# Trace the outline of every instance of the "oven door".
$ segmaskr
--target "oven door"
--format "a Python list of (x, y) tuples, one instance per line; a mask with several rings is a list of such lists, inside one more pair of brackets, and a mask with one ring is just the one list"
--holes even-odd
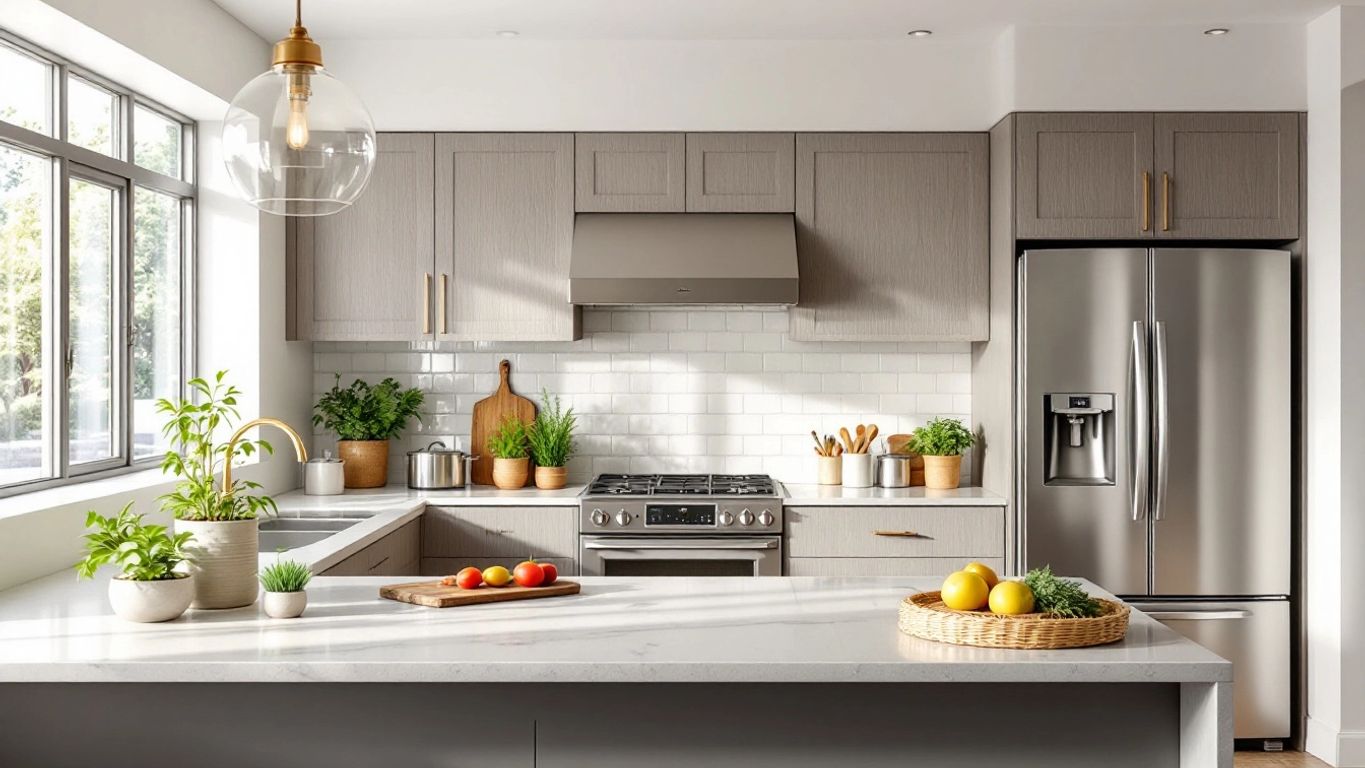
[(781, 538), (777, 536), (732, 537), (662, 536), (636, 537), (604, 536), (581, 536), (580, 541), (580, 571), (585, 576), (781, 576)]

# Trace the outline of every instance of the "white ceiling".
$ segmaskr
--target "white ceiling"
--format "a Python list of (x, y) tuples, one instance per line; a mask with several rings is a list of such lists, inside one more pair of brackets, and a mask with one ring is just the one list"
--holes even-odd
[[(521, 39), (877, 39), (900, 38), (910, 29), (931, 28), (938, 38), (995, 32), (1009, 25), (1187, 25), (1194, 28), (1262, 23), (1305, 22), (1337, 4), (1339, 0), (304, 0), (304, 22), (316, 39), (490, 39), (500, 30), (517, 30)], [(281, 38), (292, 21), (293, 3), (283, 0), (214, 0), (268, 41)]]

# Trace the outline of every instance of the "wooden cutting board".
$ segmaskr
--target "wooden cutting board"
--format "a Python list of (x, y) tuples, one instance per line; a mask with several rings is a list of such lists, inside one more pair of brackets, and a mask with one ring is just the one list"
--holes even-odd
[[(536, 415), (536, 405), (530, 400), (513, 393), (510, 387), (510, 362), (505, 359), (499, 363), (500, 382), (498, 388), (492, 395), (477, 402), (474, 407), (472, 417), (470, 454), (478, 458), (472, 464), (471, 478), (475, 484), (492, 485), (493, 461), (487, 446), (488, 438), (498, 430), (504, 420), (509, 416), (517, 418), (529, 427)], [(532, 485), (534, 473), (529, 472), (526, 485)]]
[(444, 586), (438, 581), (407, 583), (380, 587), (380, 597), (406, 603), (438, 608), (570, 595), (580, 593), (581, 587), (577, 582), (560, 580), (551, 585), (531, 588), (512, 585), (497, 588), (484, 586), (471, 590), (466, 590), (456, 586)]

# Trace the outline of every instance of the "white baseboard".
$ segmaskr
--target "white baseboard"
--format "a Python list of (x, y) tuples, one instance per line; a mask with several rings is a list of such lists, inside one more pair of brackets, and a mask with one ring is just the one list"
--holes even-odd
[(1309, 718), (1307, 722), (1305, 737), (1305, 746), (1307, 751), (1335, 768), (1365, 768), (1365, 731), (1338, 731), (1334, 728), (1323, 723)]

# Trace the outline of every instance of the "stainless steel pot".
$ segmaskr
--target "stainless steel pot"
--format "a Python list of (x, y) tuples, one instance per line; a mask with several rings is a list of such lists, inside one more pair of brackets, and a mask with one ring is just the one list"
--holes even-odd
[(909, 487), (911, 483), (912, 456), (908, 454), (887, 453), (879, 455), (876, 459), (875, 481), (877, 486), (887, 488), (902, 488)]
[(469, 475), (469, 463), (476, 458), (468, 455), (458, 449), (447, 449), (442, 441), (436, 441), (421, 450), (407, 452), (407, 484), (409, 488), (423, 490), (439, 490), (465, 488)]

